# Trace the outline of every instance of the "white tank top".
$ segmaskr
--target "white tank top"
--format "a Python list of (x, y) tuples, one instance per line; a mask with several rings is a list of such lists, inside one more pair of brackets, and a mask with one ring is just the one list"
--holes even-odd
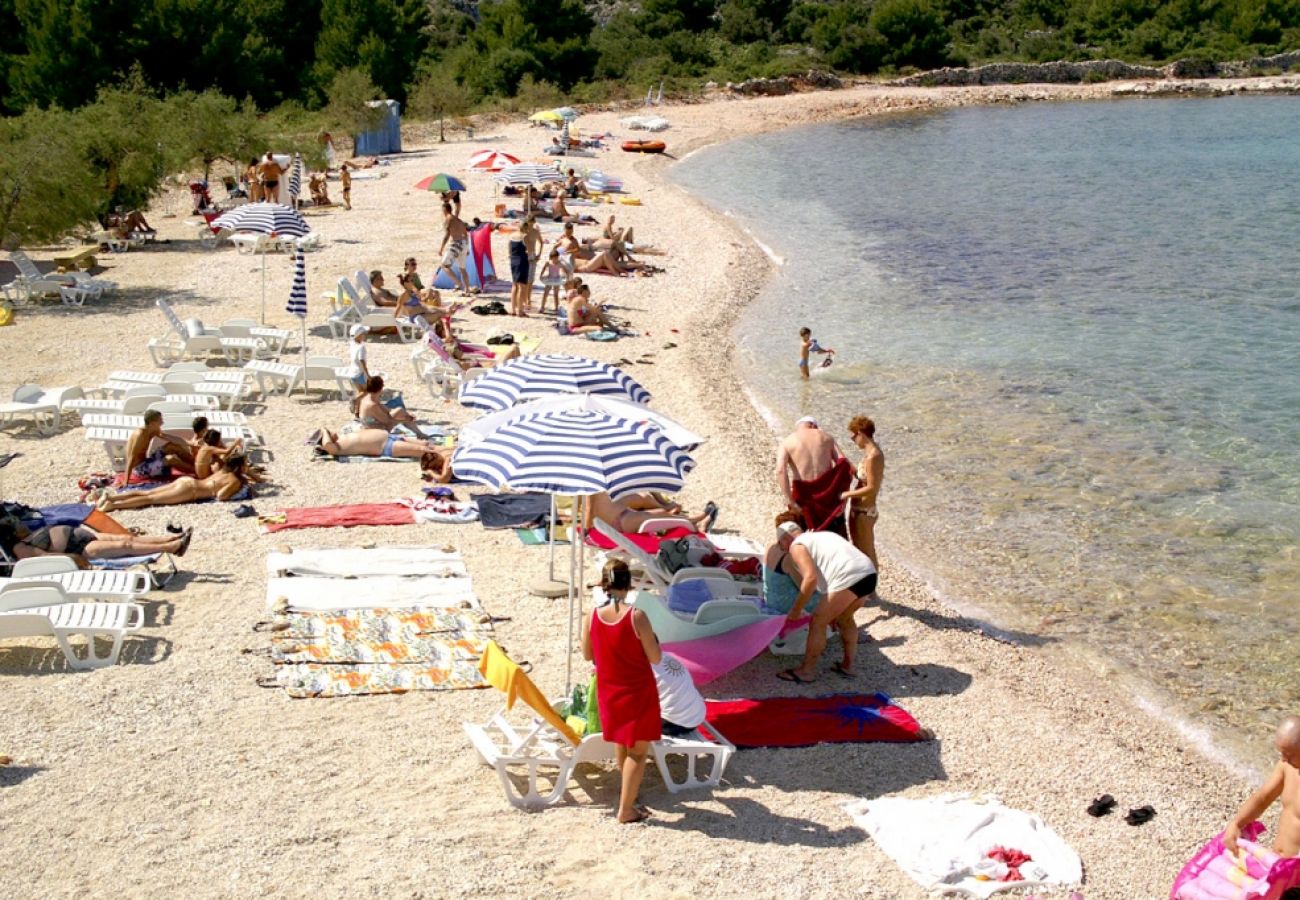
[(696, 728), (705, 721), (706, 711), (705, 703), (686, 667), (672, 654), (664, 652), (660, 663), (651, 665), (658, 687), (661, 715), (664, 720), (684, 728)]
[(818, 589), (826, 596), (849, 587), (876, 571), (875, 566), (868, 557), (839, 535), (826, 531), (802, 533), (793, 543), (807, 550), (817, 570)]

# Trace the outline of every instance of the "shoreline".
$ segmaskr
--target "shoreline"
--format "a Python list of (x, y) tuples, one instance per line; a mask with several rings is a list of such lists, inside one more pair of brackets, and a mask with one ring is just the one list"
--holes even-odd
[[(482, 721), (501, 705), (496, 691), (458, 691), (333, 700), (294, 700), (255, 684), (271, 668), (253, 624), (265, 616), (264, 554), (281, 546), (458, 545), (501, 641), (547, 692), (563, 688), (565, 605), (526, 592), (546, 570), (545, 552), (521, 546), (512, 533), (449, 525), (289, 531), (268, 538), (215, 504), (124, 513), (124, 523), (157, 532), (170, 520), (199, 528), (178, 588), (150, 595), (144, 637), (130, 642), (119, 665), (80, 677), (62, 671), (58, 653), (35, 641), (7, 641), (0, 650), (0, 679), (10, 723), (1, 747), (16, 763), (0, 773), (0, 854), (31, 861), (10, 879), (33, 896), (114, 889), (210, 896), (335, 894), (362, 882), (384, 895), (583, 896), (603, 890), (656, 896), (783, 897), (792, 893), (921, 898), (922, 892), (847, 818), (842, 804), (863, 796), (987, 793), (1042, 816), (1084, 859), (1087, 898), (1163, 898), (1178, 869), (1254, 787), (1191, 750), (1182, 735), (1116, 696), (1106, 672), (1073, 671), (1050, 646), (1010, 645), (984, 633), (886, 557), (882, 605), (859, 615), (874, 640), (861, 648), (859, 680), (845, 683), (829, 675), (798, 691), (774, 678), (786, 660), (763, 655), (704, 689), (711, 699), (882, 690), (939, 735), (923, 745), (853, 744), (739, 753), (718, 792), (669, 795), (651, 774), (641, 796), (655, 811), (654, 824), (628, 833), (608, 818), (616, 780), (608, 770), (582, 776), (562, 805), (533, 816), (513, 811), (462, 735), (461, 722)], [(656, 396), (653, 406), (707, 437), (681, 498), (690, 509), (716, 499), (723, 527), (766, 542), (775, 509), (772, 427), (743, 393), (729, 331), (777, 268), (741, 226), (665, 178), (670, 161), (614, 152), (584, 163), (623, 177), (643, 206), (601, 206), (662, 251), (665, 273), (647, 279), (595, 278), (592, 287), (635, 324), (639, 335), (607, 345), (558, 337), (547, 320), (462, 318), (471, 340), (493, 326), (546, 338), (540, 351), (646, 360), (627, 369)], [(107, 258), (119, 296), (80, 311), (20, 306), (10, 339), (15, 373), (40, 384), (97, 383), (112, 368), (148, 368), (143, 341), (166, 327), (151, 303), (159, 295), (210, 324), (258, 309), (257, 258), (187, 249), (183, 218), (156, 223), (174, 243)], [(473, 149), (494, 145), (527, 154), (539, 133), (519, 123), (489, 128), (474, 144), (422, 139), (419, 124), (383, 179), (356, 181), (350, 214), (334, 208), (309, 215), (327, 239), (308, 259), (310, 353), (339, 352), (321, 332), (320, 292), (358, 267), (392, 269), (414, 251), (428, 273), (439, 234), (429, 223), (433, 203), (408, 186), (433, 170), (453, 171)], [(260, 514), (282, 507), (380, 501), (417, 492), (418, 482), (407, 466), (306, 464), (302, 438), (322, 422), (342, 422), (342, 404), (275, 397), (250, 409), (250, 423), (273, 447), (272, 489), (255, 500)], [(670, 149), (680, 153), (759, 131), (871, 112), (1014, 100), (1011, 89), (891, 89), (872, 86), (837, 92), (667, 107)], [(75, 477), (103, 466), (98, 448), (67, 426), (52, 438), (0, 435), (0, 450), (26, 454), (0, 472), (5, 497), (35, 504), (73, 499)], [(406, 346), (377, 340), (371, 356), (422, 418), (464, 424), (471, 411), (435, 400), (412, 382)], [(1125, 808), (1152, 803), (1160, 815), (1141, 830), (1082, 811), (1100, 793), (1112, 793)], [(269, 324), (298, 326), (283, 310), (289, 264), (273, 257), (268, 278)], [(1023, 87), (1024, 95), (1091, 100), (1102, 86)], [(466, 216), (483, 214), (492, 204), (476, 180), (466, 196)], [(583, 130), (618, 130), (619, 111), (583, 117)], [(104, 815), (66, 817), (71, 797), (103, 809)], [(129, 875), (104, 875), (124, 857), (143, 860)], [(69, 346), (91, 348), (69, 372)], [(619, 854), (593, 852), (618, 840)]]
[[(935, 93), (985, 91), (993, 96), (984, 103), (965, 92), (954, 102), (936, 96), (916, 105), (892, 105), (866, 112), (846, 98), (842, 114), (826, 113), (790, 125), (762, 126), (721, 139), (703, 138), (672, 165), (720, 145), (786, 127), (801, 128), (880, 115), (934, 111), (962, 106), (1026, 102), (1066, 102), (1185, 97), (1211, 99), (1242, 94), (1276, 96), (1293, 95), (1300, 86), (1300, 76), (1272, 76), (1223, 85), (1216, 80), (1153, 82), (1110, 82), (1098, 85), (1000, 85), (929, 89)], [(1149, 679), (1122, 667), (1102, 650), (1085, 646), (1076, 638), (1052, 651), (1119, 682), (1112, 691), (1113, 696), (1156, 721), (1169, 732), (1194, 745), (1202, 756), (1232, 775), (1247, 780), (1262, 779), (1271, 763), (1250, 741), (1232, 741), (1225, 730), (1193, 718), (1185, 699), (1180, 700)], [(1007, 643), (1020, 643), (1016, 630), (998, 611), (941, 591), (919, 562), (903, 558), (885, 536), (876, 539), (890, 570), (903, 570), (906, 579), (928, 594), (937, 605), (951, 610), (970, 622), (971, 629)], [(721, 228), (736, 232), (752, 245), (751, 263), (768, 263), (769, 279), (747, 293), (736, 312), (725, 321), (728, 335), (735, 330), (748, 305), (779, 278), (783, 259), (777, 251), (761, 242), (743, 219), (677, 186), (666, 171), (660, 173), (664, 180), (696, 200)], [(778, 442), (790, 422), (778, 423), (775, 412), (761, 402), (729, 361), (726, 372)], [(1060, 96), (1046, 97), (1043, 87)], [(1261, 725), (1259, 734), (1264, 737), (1270, 731)], [(1023, 95), (1013, 93), (1021, 86)]]

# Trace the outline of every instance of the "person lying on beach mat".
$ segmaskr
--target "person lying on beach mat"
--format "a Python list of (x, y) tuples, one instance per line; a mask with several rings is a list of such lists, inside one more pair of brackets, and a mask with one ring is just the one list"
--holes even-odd
[(433, 480), (439, 483), (448, 483), (452, 477), (450, 454), (429, 442), (375, 427), (366, 427), (348, 434), (340, 434), (321, 427), (318, 447), (319, 452), (335, 457), (356, 456), (396, 459), (420, 459), (422, 470), (433, 475)]
[(206, 478), (183, 477), (172, 483), (153, 489), (113, 493), (105, 492), (98, 496), (96, 507), (103, 512), (138, 509), (154, 506), (176, 505), (208, 500), (247, 499), (247, 486), (264, 480), (256, 469), (248, 465), (246, 455), (230, 454), (223, 462), (220, 469)]

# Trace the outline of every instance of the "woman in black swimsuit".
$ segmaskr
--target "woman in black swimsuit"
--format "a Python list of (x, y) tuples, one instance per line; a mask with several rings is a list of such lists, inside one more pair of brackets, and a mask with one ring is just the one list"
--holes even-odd
[(104, 534), (82, 525), (42, 527), (33, 532), (22, 526), (4, 540), (8, 552), (17, 559), (45, 556), (68, 556), (82, 564), (91, 559), (109, 559), (167, 553), (183, 556), (188, 549), (193, 529), (188, 529), (180, 534), (166, 537)]

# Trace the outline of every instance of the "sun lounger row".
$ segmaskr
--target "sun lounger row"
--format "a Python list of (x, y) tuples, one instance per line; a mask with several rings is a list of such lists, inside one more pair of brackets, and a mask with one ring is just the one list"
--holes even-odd
[(184, 359), (222, 357), (232, 364), (255, 358), (277, 358), (284, 349), (291, 335), (289, 331), (267, 328), (249, 320), (236, 320), (216, 329), (207, 328), (197, 317), (182, 321), (166, 301), (160, 299), (155, 303), (172, 328), (164, 337), (149, 340), (148, 351), (156, 365), (163, 366)]
[(327, 320), (332, 335), (339, 340), (345, 339), (352, 325), (361, 324), (373, 329), (387, 329), (396, 328), (400, 341), (407, 343), (418, 341), (423, 335), (425, 330), (409, 320), (395, 317), (391, 310), (381, 309), (374, 304), (368, 274), (359, 269), (354, 276), (355, 286), (345, 277), (339, 277), (336, 290), (332, 295), (328, 295), (333, 306), (333, 311)]

